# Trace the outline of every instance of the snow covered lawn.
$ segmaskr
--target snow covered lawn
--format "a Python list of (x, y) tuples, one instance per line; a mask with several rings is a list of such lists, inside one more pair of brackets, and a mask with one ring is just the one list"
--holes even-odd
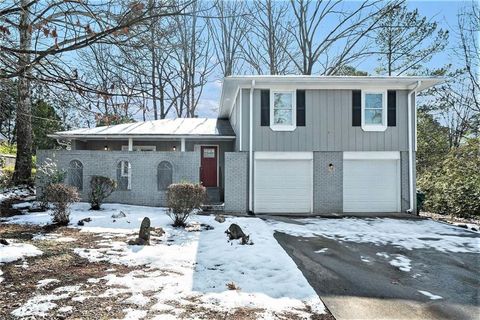
[[(0, 309), (0, 317), (11, 316), (50, 316), (62, 314), (79, 317), (91, 315), (87, 309), (91, 308), (110, 317), (133, 319), (223, 318), (227, 315), (232, 318), (248, 319), (282, 318), (289, 319), (328, 318), (323, 304), (295, 264), (273, 237), (274, 229), (261, 219), (228, 217), (224, 223), (215, 222), (213, 216), (195, 216), (191, 217), (192, 227), (188, 230), (172, 228), (170, 219), (161, 208), (108, 204), (102, 212), (89, 211), (87, 204), (81, 203), (74, 205), (71, 216), (71, 226), (44, 234), (32, 234), (32, 239), (25, 246), (37, 245), (48, 256), (61, 257), (52, 264), (59, 264), (65, 270), (40, 271), (31, 279), (24, 278), (29, 272), (28, 268), (19, 273), (18, 268), (9, 268), (10, 274), (5, 270), (4, 280), (1, 284), (0, 304), (11, 302), (17, 294), (23, 298), (16, 301), (15, 308)], [(162, 227), (166, 233), (162, 236), (152, 235), (151, 246), (130, 246), (126, 244), (127, 240), (136, 236), (141, 220), (146, 216), (150, 218), (153, 228)], [(52, 220), (48, 213), (34, 213), (26, 215), (10, 217), (8, 225), (27, 228), (31, 225), (46, 225)], [(229, 242), (224, 232), (232, 222), (240, 225), (246, 234), (250, 234), (253, 245), (241, 245), (236, 241)], [(29, 264), (33, 267), (47, 264), (46, 257), (38, 256)], [(22, 286), (29, 286), (31, 290), (29, 295), (17, 293)], [(93, 220), (80, 227), (76, 225), (77, 221), (89, 217)], [(125, 213), (127, 217), (113, 219), (111, 214)], [(214, 227), (210, 231), (205, 225)], [(20, 283), (11, 280), (16, 277)], [(56, 254), (47, 253), (52, 249)]]

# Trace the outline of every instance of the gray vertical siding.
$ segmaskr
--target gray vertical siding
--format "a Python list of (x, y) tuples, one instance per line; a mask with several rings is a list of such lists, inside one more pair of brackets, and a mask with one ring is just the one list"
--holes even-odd
[[(255, 89), (253, 99), (253, 151), (408, 151), (407, 118), (407, 104), (408, 90), (397, 90), (397, 127), (388, 127), (384, 132), (373, 132), (363, 131), (361, 127), (353, 127), (351, 110), (352, 90), (306, 90), (306, 127), (297, 127), (293, 132), (284, 132), (274, 131), (267, 127), (260, 126), (260, 90)], [(250, 89), (242, 89), (242, 150), (248, 150), (249, 114), (249, 107)], [(412, 97), (412, 107), (414, 101)]]

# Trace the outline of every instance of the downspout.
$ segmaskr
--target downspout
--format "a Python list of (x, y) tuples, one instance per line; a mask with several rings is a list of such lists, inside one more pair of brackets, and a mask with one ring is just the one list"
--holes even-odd
[[(413, 129), (414, 127), (412, 123), (412, 104), (411, 99), (413, 94), (417, 95), (416, 94), (418, 88), (421, 84), (421, 81), (417, 81), (417, 83), (413, 89), (408, 93), (408, 100), (407, 105), (408, 109), (407, 114), (408, 112), (408, 163), (409, 185), (409, 209), (407, 209), (407, 213), (412, 213), (414, 210), (414, 186), (413, 167), (414, 163), (413, 162)], [(415, 101), (415, 109), (416, 107), (416, 99)]]
[(249, 100), (249, 180), (248, 187), (249, 195), (248, 200), (249, 198), (248, 210), (250, 213), (253, 212), (253, 95), (255, 84), (255, 80), (251, 80), (251, 84)]

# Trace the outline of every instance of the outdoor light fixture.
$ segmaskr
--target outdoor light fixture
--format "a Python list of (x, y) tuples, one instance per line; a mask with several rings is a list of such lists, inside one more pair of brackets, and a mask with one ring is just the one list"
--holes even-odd
[(108, 151), (108, 146), (106, 144), (104, 147), (105, 152), (106, 151)]
[(331, 162), (328, 166), (328, 170), (331, 172), (334, 172), (334, 166)]
[(173, 146), (173, 151), (176, 151), (176, 146)]

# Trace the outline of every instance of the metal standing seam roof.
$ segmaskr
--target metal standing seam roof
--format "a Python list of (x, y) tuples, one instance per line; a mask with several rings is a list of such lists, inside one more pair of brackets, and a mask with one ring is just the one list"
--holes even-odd
[(221, 119), (199, 118), (178, 118), (176, 119), (166, 119), (158, 120), (115, 125), (109, 126), (101, 126), (93, 128), (84, 128), (61, 132), (57, 132), (49, 136), (53, 138), (66, 138), (87, 137), (91, 138), (126, 137), (131, 137), (135, 136), (140, 137), (156, 136), (160, 137), (164, 136), (187, 137), (212, 137), (235, 138), (235, 134), (228, 120)]

